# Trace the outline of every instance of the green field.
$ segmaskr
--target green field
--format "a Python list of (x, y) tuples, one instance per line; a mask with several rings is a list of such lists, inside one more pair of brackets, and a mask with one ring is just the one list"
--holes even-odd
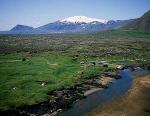
[[(5, 110), (13, 108), (24, 105), (30, 105), (44, 101), (48, 99), (47, 93), (53, 90), (62, 88), (66, 88), (82, 82), (87, 77), (91, 77), (102, 72), (106, 70), (113, 70), (117, 64), (123, 63), (134, 64), (136, 59), (141, 59), (141, 62), (137, 63), (150, 63), (150, 33), (139, 32), (121, 31), (107, 31), (109, 32), (104, 32), (88, 34), (70, 34), (66, 35), (62, 34), (55, 35), (6, 35), (8, 36), (1, 35), (0, 38), (0, 102), (0, 110)], [(79, 62), (86, 61), (100, 61), (105, 60), (110, 62), (109, 67), (105, 68), (100, 66), (95, 66), (89, 67), (85, 69)], [(27, 60), (22, 61), (23, 57)]]
[[(84, 70), (84, 68), (80, 66), (80, 64), (79, 60), (76, 61), (72, 60), (72, 57), (65, 56), (57, 54), (51, 54), (47, 52), (42, 53), (30, 55), (31, 54), (22, 53), (5, 55), (1, 55), (0, 58), (0, 72), (1, 76), (0, 81), (0, 110), (4, 110), (16, 107), (22, 105), (29, 104), (29, 105), (44, 101), (49, 98), (48, 97), (47, 93), (53, 90), (59, 89), (62, 88), (66, 88), (74, 85), (75, 84), (82, 82), (84, 78), (88, 77), (101, 72), (100, 67), (91, 67), (86, 70)], [(22, 61), (21, 59), (25, 57), (27, 61)], [(81, 76), (81, 72), (85, 72), (82, 74)]]
[[(77, 82), (78, 78), (77, 77), (78, 71), (82, 70), (81, 69), (78, 62), (73, 62), (69, 57), (57, 55), (53, 55), (46, 53), (42, 53), (44, 54), (40, 54), (30, 57), (32, 56), (27, 56), (27, 60), (23, 62), (24, 61), (18, 61), (22, 58), (22, 54), (12, 54), (4, 56), (0, 56), (0, 62), (1, 60), (0, 67), (0, 72), (1, 76), (0, 81), (0, 108), (3, 109), (13, 108), (13, 107), (25, 104), (31, 104), (43, 101), (48, 98), (47, 97), (46, 93), (49, 91), (62, 87), (67, 87), (72, 85)], [(42, 84), (44, 81), (45, 85), (43, 87)]]

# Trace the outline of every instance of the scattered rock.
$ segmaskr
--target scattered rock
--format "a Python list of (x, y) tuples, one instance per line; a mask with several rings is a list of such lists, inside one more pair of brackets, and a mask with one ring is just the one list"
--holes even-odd
[(40, 84), (43, 86), (45, 86), (45, 83)]
[(13, 86), (13, 90), (16, 90), (18, 88), (14, 87)]

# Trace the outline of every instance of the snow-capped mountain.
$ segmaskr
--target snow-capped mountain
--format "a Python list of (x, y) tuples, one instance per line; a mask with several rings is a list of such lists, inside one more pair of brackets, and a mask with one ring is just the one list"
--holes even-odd
[(132, 21), (130, 20), (107, 20), (92, 18), (87, 17), (83, 16), (74, 16), (72, 17), (66, 18), (62, 20), (55, 21), (55, 22), (44, 25), (37, 28), (33, 28), (28, 26), (20, 25), (18, 25), (13, 28), (9, 31), (4, 32), (2, 33), (17, 34), (39, 34), (56, 33), (61, 33), (84, 32), (94, 32), (107, 30), (116, 29), (122, 27)]
[(87, 17), (83, 16), (74, 16), (72, 17), (66, 18), (62, 20), (59, 20), (55, 22), (47, 24), (43, 26), (39, 27), (35, 29), (37, 31), (35, 32), (46, 33), (60, 33), (77, 32), (92, 32), (108, 30), (112, 29), (116, 29), (123, 26), (129, 22), (129, 20), (122, 20), (124, 21), (118, 20), (107, 20), (92, 18)]
[(55, 22), (47, 24), (43, 26), (39, 27), (35, 29), (37, 32), (48, 33), (61, 33), (78, 32), (94, 32), (107, 30), (116, 29), (123, 26), (129, 22), (131, 20), (107, 20), (91, 18), (83, 16), (74, 16), (72, 17), (66, 18), (62, 20), (59, 20)]
[(87, 16), (72, 16), (74, 17), (65, 18), (67, 19), (60, 20), (60, 22), (71, 23), (86, 23), (97, 22), (106, 24), (108, 21), (108, 20), (99, 19), (86, 17)]

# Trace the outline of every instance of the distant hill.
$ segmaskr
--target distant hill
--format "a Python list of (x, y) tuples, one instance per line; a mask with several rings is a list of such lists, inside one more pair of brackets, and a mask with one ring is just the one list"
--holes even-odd
[(1, 31), (0, 34), (31, 34), (31, 33), (34, 29), (34, 28), (30, 26), (20, 25), (16, 25), (16, 26), (11, 29), (12, 30), (6, 31)]
[(17, 25), (10, 30), (11, 31), (30, 31), (34, 29), (34, 28), (30, 26), (21, 25)]
[(150, 32), (150, 10), (147, 12), (141, 17), (132, 21), (124, 27), (122, 28), (124, 29), (135, 30), (147, 32)]

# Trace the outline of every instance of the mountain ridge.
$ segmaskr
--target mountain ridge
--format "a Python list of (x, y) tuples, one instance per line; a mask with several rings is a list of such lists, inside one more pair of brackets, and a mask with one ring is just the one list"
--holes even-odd
[(141, 31), (150, 32), (150, 9), (148, 12), (144, 13), (145, 14), (141, 16), (141, 17), (134, 20), (129, 23), (129, 24), (122, 28), (123, 29), (136, 30)]
[[(60, 20), (50, 23), (44, 25), (36, 28), (34, 28), (30, 26), (21, 25), (17, 25), (10, 30), (11, 31), (6, 31), (0, 32), (2, 34), (41, 34), (58, 33), (68, 33), (89, 32), (94, 32), (110, 30), (119, 29), (132, 29), (146, 31), (150, 31), (150, 11), (149, 11), (146, 13), (141, 17), (136, 19), (122, 20), (109, 20), (99, 19), (82, 16), (76, 16), (70, 17)], [(139, 25), (141, 26), (136, 26)]]

